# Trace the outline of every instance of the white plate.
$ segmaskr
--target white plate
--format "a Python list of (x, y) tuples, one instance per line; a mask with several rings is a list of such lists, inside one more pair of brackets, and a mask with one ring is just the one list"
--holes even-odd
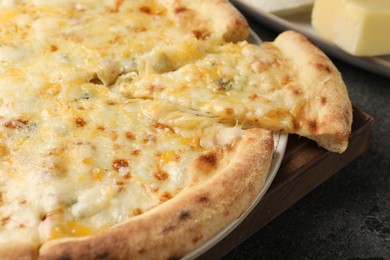
[(350, 55), (332, 43), (324, 39), (315, 31), (311, 25), (311, 9), (294, 15), (286, 16), (278, 16), (262, 10), (254, 4), (243, 0), (231, 0), (237, 7), (250, 15), (255, 19), (264, 24), (277, 31), (294, 30), (305, 35), (328, 54), (331, 56), (338, 58), (346, 62), (369, 71), (385, 76), (390, 78), (390, 55), (385, 56), (363, 57), (358, 57)]
[[(270, 186), (277, 173), (282, 161), (287, 144), (288, 136), (287, 134), (274, 134), (274, 153), (272, 162), (270, 170), (268, 174), (263, 188), (252, 203), (250, 207), (237, 219), (235, 220), (209, 240), (203, 244), (199, 247), (187, 254), (183, 259), (194, 259), (204, 253), (219, 242), (237, 227), (248, 215), (256, 206), (262, 198)], [(261, 39), (252, 31), (251, 32), (248, 41), (257, 44), (261, 43)]]

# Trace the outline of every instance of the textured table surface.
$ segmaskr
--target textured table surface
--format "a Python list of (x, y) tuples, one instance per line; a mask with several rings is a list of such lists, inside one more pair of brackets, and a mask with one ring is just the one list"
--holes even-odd
[[(341, 72), (348, 89), (353, 105), (372, 116), (375, 121), (370, 144), (368, 150), (362, 155), (317, 188), (238, 247), (226, 255), (225, 259), (390, 259), (390, 109), (390, 79), (360, 69), (331, 57), (336, 66)], [(273, 40), (278, 34), (260, 23), (248, 18), (252, 28), (265, 41)]]

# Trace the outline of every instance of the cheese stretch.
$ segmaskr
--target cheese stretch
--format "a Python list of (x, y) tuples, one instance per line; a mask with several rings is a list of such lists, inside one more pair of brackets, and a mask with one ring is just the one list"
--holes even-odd
[(312, 24), (315, 29), (328, 40), (334, 43), (352, 55), (361, 56), (385, 55), (390, 54), (390, 0), (384, 0), (316, 0), (312, 14)]

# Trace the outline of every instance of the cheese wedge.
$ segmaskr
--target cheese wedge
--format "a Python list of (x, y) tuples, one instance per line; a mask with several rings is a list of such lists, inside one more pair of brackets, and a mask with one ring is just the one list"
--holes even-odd
[(390, 54), (390, 0), (377, 0), (373, 1), (361, 0), (317, 0), (314, 5), (312, 16), (312, 25), (320, 34), (328, 40), (334, 43), (352, 55), (361, 56), (370, 56)]

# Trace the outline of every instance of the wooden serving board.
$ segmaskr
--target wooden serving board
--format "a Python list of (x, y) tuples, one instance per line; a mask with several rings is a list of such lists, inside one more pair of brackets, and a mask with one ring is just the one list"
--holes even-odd
[(199, 257), (199, 259), (216, 259), (220, 258), (251, 236), (261, 228), (270, 222), (295, 203), (364, 152), (368, 146), (372, 128), (374, 121), (372, 117), (365, 113), (354, 107), (352, 132), (348, 149), (343, 154), (333, 153), (318, 147), (316, 143), (305, 138), (300, 138), (294, 135), (290, 135), (282, 164), (272, 184), (260, 202), (238, 227), (220, 242)]

